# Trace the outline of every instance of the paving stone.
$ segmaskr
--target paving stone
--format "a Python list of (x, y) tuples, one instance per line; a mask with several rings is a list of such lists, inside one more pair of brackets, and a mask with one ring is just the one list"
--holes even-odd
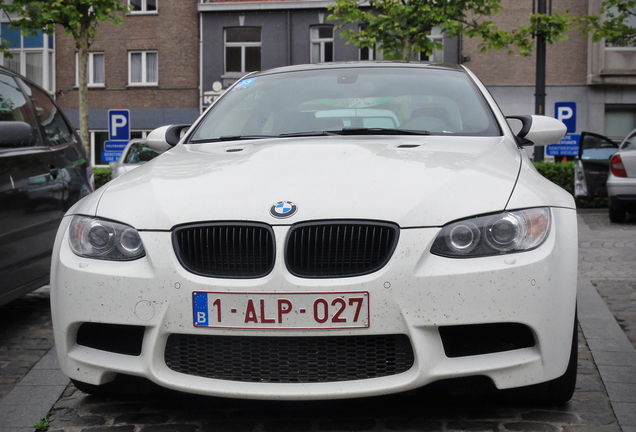
[(504, 428), (508, 431), (547, 432), (556, 432), (560, 430), (557, 426), (550, 424), (545, 423), (523, 422), (516, 423), (510, 423), (504, 424)]
[(82, 428), (87, 427), (102, 426), (106, 424), (107, 420), (101, 416), (92, 416), (94, 415), (81, 416), (71, 410), (62, 410), (54, 412), (49, 431), (58, 430), (65, 430), (73, 427)]
[(554, 423), (573, 424), (579, 423), (578, 417), (574, 414), (555, 411), (539, 411), (535, 412), (523, 413), (521, 416), (523, 420), (531, 421), (550, 422)]
[(135, 413), (139, 412), (145, 405), (142, 403), (120, 403), (120, 400), (115, 403), (108, 403), (96, 405), (89, 410), (93, 414), (119, 414), (132, 412)]
[(135, 432), (135, 425), (129, 425), (127, 426), (117, 426), (99, 427), (81, 428), (81, 432)]
[(263, 424), (263, 430), (266, 432), (300, 432), (311, 431), (313, 426), (312, 422), (308, 421), (298, 420), (279, 420), (277, 421), (265, 421)]
[(606, 386), (607, 391), (612, 401), (618, 402), (629, 403), (636, 403), (636, 388), (633, 384), (613, 383), (607, 383)]
[(258, 423), (250, 421), (213, 421), (205, 424), (200, 427), (200, 432), (250, 432), (255, 431)]
[(440, 421), (433, 421), (422, 419), (405, 419), (403, 420), (390, 420), (384, 422), (385, 429), (392, 431), (416, 431), (429, 432), (440, 431), (443, 427), (443, 423)]
[(322, 421), (318, 422), (317, 426), (319, 430), (328, 431), (364, 431), (373, 430), (375, 426), (375, 420), (370, 419), (368, 420), (362, 420), (343, 419), (339, 420), (327, 421)]
[(114, 424), (162, 424), (167, 422), (170, 418), (170, 416), (166, 414), (152, 413), (126, 413), (117, 415), (114, 420)]
[(471, 431), (480, 432), (491, 431), (496, 432), (499, 430), (499, 426), (498, 422), (489, 422), (479, 421), (475, 422), (461, 421), (452, 421), (448, 423), (447, 428), (448, 431)]
[(623, 426), (632, 426), (636, 427), (636, 411), (633, 403), (622, 403), (618, 402), (613, 404), (613, 408), (617, 415), (620, 415), (621, 419), (620, 423), (622, 427)]
[(184, 424), (170, 424), (168, 425), (157, 425), (145, 426), (141, 428), (141, 432), (197, 432), (197, 426)]

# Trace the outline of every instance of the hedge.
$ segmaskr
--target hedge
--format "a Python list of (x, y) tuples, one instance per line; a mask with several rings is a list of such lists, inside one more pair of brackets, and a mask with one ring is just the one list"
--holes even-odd
[(102, 186), (108, 182), (112, 179), (112, 169), (108, 168), (93, 168), (93, 172), (95, 180), (95, 188), (97, 189)]
[[(540, 174), (567, 191), (572, 195), (574, 191), (574, 162), (561, 162), (557, 163), (545, 162), (535, 162), (534, 164)], [(607, 198), (576, 198), (576, 204), (578, 208), (592, 208), (607, 207)], [(112, 179), (112, 171), (110, 168), (93, 168), (96, 189), (100, 187)]]
[[(534, 164), (540, 174), (554, 183), (558, 185), (574, 196), (574, 162), (559, 162), (555, 163), (547, 162), (534, 162)], [(575, 199), (577, 208), (596, 208), (607, 207), (607, 198), (598, 198), (576, 197)]]

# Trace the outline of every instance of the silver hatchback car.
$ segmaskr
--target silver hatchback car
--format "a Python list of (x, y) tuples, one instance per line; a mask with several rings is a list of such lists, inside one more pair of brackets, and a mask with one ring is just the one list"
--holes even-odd
[(626, 212), (632, 213), (636, 212), (636, 129), (625, 138), (614, 155), (610, 158), (610, 172), (607, 182), (607, 186), (609, 201), (609, 217), (612, 222), (622, 222), (625, 220)]

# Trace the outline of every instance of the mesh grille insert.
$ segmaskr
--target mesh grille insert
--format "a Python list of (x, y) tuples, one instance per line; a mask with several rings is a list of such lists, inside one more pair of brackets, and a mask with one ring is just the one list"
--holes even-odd
[(271, 228), (265, 224), (247, 223), (212, 223), (180, 227), (173, 232), (173, 242), (176, 254), (181, 264), (186, 270), (199, 275), (211, 277), (236, 278), (253, 278), (265, 276), (272, 270), (274, 264), (275, 252), (274, 234)]
[(336, 382), (389, 376), (408, 371), (413, 364), (415, 358), (407, 335), (332, 336), (324, 337), (256, 337), (171, 334), (168, 339), (165, 354), (166, 365), (171, 369), (185, 374), (224, 380), (247, 382), (288, 383)]
[(286, 250), (286, 260), (289, 271), (296, 276), (311, 278), (352, 277), (371, 273), (380, 269), (387, 263), (396, 247), (399, 231), (396, 225), (378, 222), (353, 221), (329, 221), (298, 224), (292, 227), (288, 236)]

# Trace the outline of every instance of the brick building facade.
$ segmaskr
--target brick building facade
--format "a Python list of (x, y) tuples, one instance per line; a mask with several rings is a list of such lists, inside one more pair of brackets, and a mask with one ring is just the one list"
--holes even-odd
[[(100, 23), (97, 40), (89, 47), (89, 126), (91, 133), (91, 147), (94, 164), (100, 166), (110, 161), (103, 157), (103, 143), (108, 139), (108, 109), (130, 109), (130, 123), (132, 139), (144, 137), (151, 130), (162, 125), (193, 122), (199, 114), (199, 35), (196, 0), (160, 0), (155, 2), (137, 1), (144, 8), (126, 15), (122, 24), (115, 26), (110, 23)], [(57, 101), (75, 125), (79, 125), (77, 77), (77, 50), (73, 40), (59, 29), (56, 36), (56, 67)]]

